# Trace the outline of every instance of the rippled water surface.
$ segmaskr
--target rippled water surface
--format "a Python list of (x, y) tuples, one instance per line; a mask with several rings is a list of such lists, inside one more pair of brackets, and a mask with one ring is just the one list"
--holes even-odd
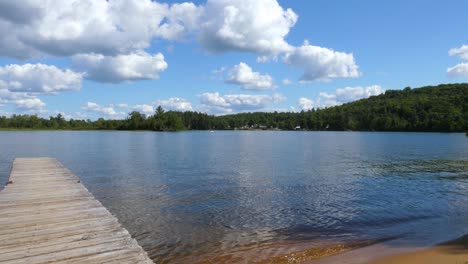
[(468, 233), (468, 137), (462, 134), (407, 133), (226, 131), (210, 133), (206, 132), (157, 133), (149, 132), (0, 132), (0, 179), (5, 182), (13, 158), (28, 156), (54, 156), (80, 177), (88, 188), (123, 224), (156, 261), (181, 262), (215, 260), (229, 262), (251, 260), (261, 252), (269, 254), (282, 251), (277, 248), (300, 244), (313, 245), (330, 241), (348, 241), (394, 237), (399, 243), (420, 244), (434, 243)]

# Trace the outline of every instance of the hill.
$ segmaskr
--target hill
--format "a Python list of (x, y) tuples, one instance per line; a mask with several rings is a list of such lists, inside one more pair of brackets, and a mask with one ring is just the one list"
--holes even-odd
[(293, 129), (297, 126), (307, 130), (348, 130), (389, 131), (415, 131), (460, 132), (468, 130), (468, 84), (448, 84), (412, 89), (408, 87), (402, 90), (388, 90), (383, 94), (341, 105), (324, 109), (313, 110), (297, 113), (246, 113), (217, 117), (219, 124), (227, 123), (229, 127), (256, 126), (276, 127), (280, 129)]

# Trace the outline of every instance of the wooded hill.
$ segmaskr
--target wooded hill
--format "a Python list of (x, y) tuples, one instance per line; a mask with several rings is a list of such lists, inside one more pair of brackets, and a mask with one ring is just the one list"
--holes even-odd
[(46, 119), (31, 115), (14, 115), (9, 118), (0, 116), (0, 128), (9, 129), (94, 129), (117, 130), (144, 130), (167, 131), (189, 130), (230, 129), (270, 129), (293, 130), (298, 128), (306, 130), (339, 130), (374, 131), (408, 131), (459, 132), (468, 131), (468, 84), (446, 84), (412, 89), (408, 87), (402, 90), (387, 90), (384, 94), (333, 107), (299, 112), (274, 112), (270, 113), (260, 112), (215, 116), (197, 112), (185, 112), (165, 111), (159, 106), (154, 115), (149, 116), (136, 112), (131, 112), (126, 120), (105, 120), (101, 118), (95, 121), (85, 120), (66, 120), (60, 115)]

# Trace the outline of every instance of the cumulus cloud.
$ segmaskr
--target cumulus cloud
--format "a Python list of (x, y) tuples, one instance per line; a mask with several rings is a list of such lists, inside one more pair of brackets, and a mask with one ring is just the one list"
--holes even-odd
[(297, 102), (301, 109), (304, 110), (309, 110), (314, 108), (316, 109), (330, 107), (335, 106), (341, 104), (336, 99), (332, 98), (331, 98), (324, 93), (320, 93), (320, 94), (316, 99), (312, 99), (304, 97), (299, 98)]
[[(23, 26), (0, 20), (0, 33), (2, 36), (0, 39), (0, 56), (5, 57), (11, 57), (21, 59), (25, 59), (30, 58), (37, 54), (36, 50), (28, 45), (22, 42), (14, 31)], [(9, 9), (4, 9), (0, 6), (0, 10), (7, 11)], [(13, 3), (17, 1), (10, 1), (7, 3)]]
[(385, 92), (385, 89), (378, 85), (372, 85), (374, 86), (360, 87), (348, 87), (336, 89), (334, 93), (321, 92), (318, 97), (314, 100), (305, 97), (299, 98), (298, 103), (302, 110), (308, 110), (314, 108), (321, 108), (339, 105), (345, 103), (362, 99), (381, 94)]
[(468, 75), (468, 63), (461, 63), (447, 69), (447, 75), (451, 77), (467, 77)]
[[(92, 102), (88, 102), (81, 108), (87, 111), (96, 113), (100, 115), (116, 119), (121, 119), (126, 117), (129, 112), (136, 111), (144, 114), (148, 116), (155, 114), (155, 108), (153, 104), (144, 104), (130, 105), (123, 103), (118, 104), (102, 105)], [(170, 110), (175, 110), (186, 111), (193, 110), (189, 101), (181, 98), (169, 98), (171, 99), (158, 101), (163, 108)]]
[[(452, 77), (468, 77), (468, 63), (460, 63), (452, 67), (447, 68), (447, 76)], [(464, 60), (468, 60), (468, 45), (463, 45), (460, 47), (449, 50), (449, 55), (452, 56), (458, 56), (462, 59)]]
[(25, 64), (23, 65), (12, 64), (0, 67), (0, 104), (15, 104), (19, 111), (39, 112), (40, 113), (44, 112), (45, 103), (37, 97), (41, 95), (55, 94), (60, 92), (76, 90), (80, 89), (82, 81), (82, 74), (66, 69), (60, 69), (54, 66), (42, 64)]
[(21, 24), (26, 24), (31, 22), (43, 15), (43, 11), (40, 7), (38, 1), (30, 0), (25, 0), (20, 3), (16, 1), (0, 1), (0, 18), (16, 23)]
[[(124, 0), (102, 1), (87, 0), (55, 1), (27, 1), (1, 1), (0, 6), (0, 18), (5, 24), (2, 36), (11, 36), (10, 41), (18, 41), (37, 51), (58, 56), (69, 56), (82, 53), (95, 53), (113, 56), (147, 48), (149, 47), (153, 38), (159, 38), (171, 40), (181, 40), (186, 36), (195, 34), (205, 49), (212, 52), (245, 51), (268, 55), (277, 54), (291, 48), (284, 39), (296, 22), (298, 17), (292, 10), (282, 8), (276, 0), (261, 0), (257, 1), (239, 0), (209, 0), (206, 4), (198, 6), (190, 2), (169, 4), (148, 0)], [(10, 53), (14, 58), (22, 55), (19, 53)]]
[[(123, 104), (116, 104), (115, 107), (120, 108), (128, 108), (129, 107), (128, 104), (127, 104), (121, 103)], [(112, 107), (115, 105), (111, 105)]]
[(286, 99), (283, 95), (279, 94), (267, 95), (260, 95), (238, 94), (221, 95), (217, 92), (213, 93), (204, 93), (198, 96), (203, 109), (207, 110), (208, 112), (223, 113), (241, 112), (246, 111), (259, 110), (267, 108), (270, 104), (280, 102)]
[(255, 1), (243, 0), (209, 0), (204, 7), (204, 10), (201, 21), (199, 39), (203, 47), (209, 51), (216, 53), (220, 53), (230, 51), (244, 51), (267, 55), (274, 55), (288, 50), (292, 47), (284, 40), (290, 30), (295, 24), (298, 18), (297, 14), (293, 10), (282, 8), (276, 0), (259, 0)]
[(84, 54), (73, 56), (73, 63), (75, 67), (86, 72), (86, 78), (100, 82), (111, 82), (116, 83), (128, 80), (159, 79), (159, 73), (167, 69), (167, 64), (164, 59), (164, 56), (160, 53), (152, 55), (142, 51), (137, 52), (126, 55), (119, 55), (112, 57), (105, 56), (100, 54)]
[(314, 101), (310, 99), (303, 97), (302, 97), (298, 99), (298, 103), (301, 108), (301, 109), (306, 110), (310, 110), (310, 109), (314, 108)]
[(182, 111), (193, 111), (193, 108), (190, 101), (187, 100), (182, 98), (174, 97), (175, 98), (170, 98), (167, 100), (159, 100), (158, 103), (160, 105), (165, 109), (169, 110)]
[[(292, 9), (282, 7), (277, 0), (209, 0), (199, 5), (189, 2), (169, 4), (148, 0), (118, 0), (108, 1), (98, 0), (44, 1), (27, 0), (23, 1), (0, 1), (0, 32), (3, 36), (0, 40), (0, 56), (4, 56), (24, 59), (43, 54), (66, 57), (72, 56), (74, 65), (79, 69), (86, 72), (86, 78), (101, 82), (111, 82), (116, 83), (128, 80), (158, 79), (160, 73), (168, 68), (163, 55), (159, 53), (151, 55), (144, 51), (157, 39), (184, 41), (187, 37), (197, 39), (204, 50), (214, 53), (235, 52), (249, 52), (258, 55), (257, 62), (265, 62), (283, 55), (283, 62), (303, 70), (302, 80), (306, 81), (356, 77), (360, 75), (353, 54), (335, 51), (323, 47), (313, 46), (306, 42), (301, 47), (295, 47), (287, 42), (286, 37), (297, 22), (298, 16)], [(269, 89), (273, 88), (269, 75), (262, 75), (252, 71), (252, 79), (245, 83), (240, 83), (244, 89)]]
[(7, 85), (4, 81), (0, 80), (0, 102), (5, 103), (12, 102), (16, 100), (23, 99), (33, 98), (37, 97), (28, 93), (20, 92), (12, 92), (4, 87), (8, 86)]
[(17, 92), (40, 93), (51, 94), (63, 91), (77, 90), (80, 89), (82, 81), (82, 73), (75, 72), (68, 69), (60, 69), (55, 66), (40, 64), (28, 64), (30, 63), (22, 65), (12, 64), (0, 67), (0, 79), (2, 82), (2, 88), (6, 89), (12, 92)]
[(250, 66), (245, 63), (241, 62), (229, 70), (227, 78), (225, 81), (227, 83), (239, 85), (244, 89), (249, 90), (259, 90), (272, 89), (276, 88), (273, 83), (273, 79), (269, 74), (262, 75), (258, 72), (254, 72)]
[(368, 97), (377, 95), (381, 94), (385, 91), (381, 86), (377, 85), (371, 85), (373, 86), (361, 87), (349, 87), (341, 88), (336, 90), (334, 96), (338, 102), (344, 103), (347, 102), (354, 101), (359, 99), (368, 98)]
[(77, 120), (85, 120), (89, 118), (89, 117), (86, 113), (78, 112), (66, 112), (55, 110), (51, 111), (45, 110), (40, 112), (40, 116), (45, 116), (43, 117), (47, 118), (50, 116), (56, 116), (59, 114), (66, 120), (74, 119)]
[(12, 36), (28, 46), (38, 51), (58, 56), (69, 56), (81, 53), (97, 53), (107, 55), (115, 55), (149, 47), (152, 38), (178, 39), (189, 30), (194, 20), (200, 12), (198, 7), (191, 3), (186, 3), (170, 5), (147, 0), (130, 1), (124, 0), (105, 1), (81, 0), (73, 0), (68, 2), (58, 1), (4, 1), (0, 9), (0, 17), (3, 21), (15, 26), (9, 28), (8, 32), (2, 32), (4, 36)]
[(148, 115), (153, 115), (155, 111), (153, 107), (153, 106), (146, 104), (139, 104), (141, 105), (136, 105), (132, 107), (133, 110)]
[(455, 55), (460, 57), (461, 59), (468, 60), (468, 45), (462, 45), (462, 46), (458, 48), (454, 48), (449, 50), (449, 55), (451, 56), (455, 56)]
[(85, 106), (82, 107), (83, 110), (91, 112), (96, 112), (96, 113), (104, 115), (108, 117), (112, 117), (116, 116), (121, 113), (116, 112), (114, 108), (112, 107), (106, 107), (93, 102), (87, 102)]
[(46, 105), (38, 98), (32, 98), (28, 99), (20, 99), (15, 101), (16, 106), (20, 109), (34, 110), (38, 110), (43, 108)]
[(334, 50), (326, 48), (310, 45), (308, 41), (305, 41), (303, 45), (295, 48), (290, 52), (286, 53), (283, 59), (284, 62), (295, 67), (303, 69), (304, 73), (300, 79), (304, 81), (311, 81), (318, 80), (325, 81), (337, 78), (342, 78), (359, 77), (360, 73), (358, 70), (358, 66), (355, 62), (353, 54), (334, 51)]
[(167, 39), (180, 40), (184, 39), (185, 37), (195, 31), (198, 27), (201, 17), (203, 14), (203, 6), (197, 6), (190, 2), (185, 2), (183, 3), (176, 3), (169, 7), (166, 16), (167, 23), (162, 24), (159, 30), (162, 37)]
[(304, 73), (302, 77), (302, 81), (325, 80), (331, 80), (337, 78), (351, 78), (360, 76), (353, 54), (335, 51), (331, 49), (310, 45), (306, 40), (302, 46), (296, 47), (289, 44), (285, 39), (291, 29), (297, 21), (298, 17), (292, 9), (283, 9), (276, 0), (261, 0), (257, 1), (239, 0), (211, 0), (206, 3), (201, 20), (199, 32), (200, 43), (206, 50), (216, 53), (231, 51), (243, 51), (258, 54), (257, 62), (263, 63), (275, 58), (280, 54), (284, 54), (283, 59), (284, 63), (303, 69)]
[[(4, 36), (0, 40), (0, 55), (24, 59), (42, 53), (58, 56), (77, 56), (76, 60), (89, 67), (89, 78), (107, 82), (117, 82), (128, 79), (132, 80), (155, 79), (167, 66), (160, 54), (152, 55), (144, 54), (143, 50), (149, 47), (155, 38), (171, 40), (182, 40), (188, 36), (192, 36), (199, 40), (200, 45), (209, 52), (220, 53), (231, 51), (250, 52), (259, 55), (258, 62), (265, 62), (284, 53), (283, 62), (304, 69), (303, 80), (327, 80), (360, 76), (352, 54), (337, 52), (327, 48), (309, 45), (306, 41), (303, 46), (294, 47), (286, 41), (286, 37), (299, 18), (291, 8), (284, 8), (275, 0), (210, 0), (198, 6), (190, 2), (169, 4), (148, 0), (120, 0), (106, 1), (82, 0), (60, 1), (27, 1), (4, 1), (0, 3), (0, 33)], [(138, 58), (146, 62), (139, 61), (137, 65), (126, 65), (138, 67), (129, 72), (127, 66), (124, 73), (118, 69), (114, 72), (105, 67), (105, 63), (122, 62), (119, 58), (133, 60)], [(150, 56), (159, 61), (159, 66), (148, 73), (137, 66), (148, 66)], [(454, 54), (462, 51), (453, 50)]]
[(269, 56), (263, 55), (256, 58), (256, 60), (257, 63), (265, 63), (269, 61), (270, 61), (271, 57)]

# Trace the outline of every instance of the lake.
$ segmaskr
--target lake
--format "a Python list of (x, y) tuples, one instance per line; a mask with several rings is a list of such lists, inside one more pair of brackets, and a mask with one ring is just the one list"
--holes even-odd
[(179, 263), (217, 259), (229, 262), (257, 260), (268, 255), (283, 253), (290, 249), (344, 241), (391, 238), (387, 243), (407, 245), (429, 245), (468, 233), (468, 138), (463, 134), (351, 132), (249, 131), (182, 132), (178, 133), (74, 131), (23, 131), (17, 132), (0, 132), (0, 181), (5, 183), (14, 157), (45, 156), (54, 157), (81, 178), (86, 187), (114, 214), (156, 261)]

